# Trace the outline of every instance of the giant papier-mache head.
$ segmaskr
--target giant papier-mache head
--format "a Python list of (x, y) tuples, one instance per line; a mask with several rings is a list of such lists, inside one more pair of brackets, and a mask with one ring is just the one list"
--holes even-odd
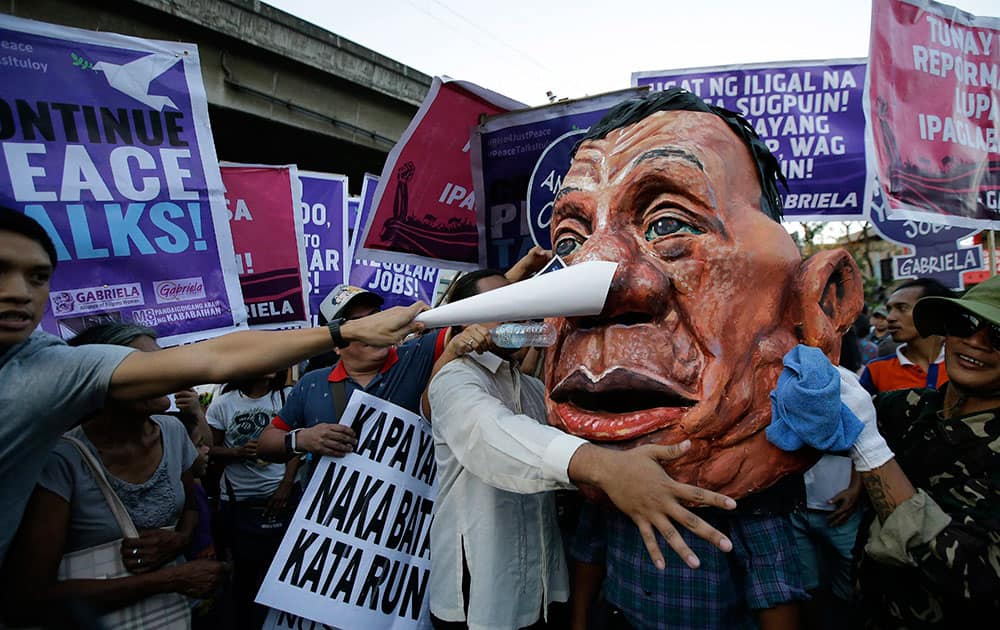
[(551, 424), (588, 440), (628, 447), (649, 443), (671, 444), (691, 439), (691, 451), (664, 467), (675, 479), (740, 497), (767, 487), (790, 472), (805, 470), (819, 454), (782, 452), (766, 441), (764, 430), (770, 421), (770, 394), (781, 372), (783, 355), (797, 343), (819, 347), (836, 363), (842, 337), (863, 305), (859, 270), (850, 255), (842, 250), (825, 251), (804, 261), (789, 234), (780, 224), (781, 202), (776, 183), (783, 182), (777, 162), (744, 118), (708, 104), (685, 90), (673, 89), (624, 102), (613, 109), (580, 142), (556, 198), (551, 229), (553, 249), (570, 264), (602, 259), (619, 263), (603, 312), (599, 316), (557, 319), (558, 339), (546, 360), (547, 408)]

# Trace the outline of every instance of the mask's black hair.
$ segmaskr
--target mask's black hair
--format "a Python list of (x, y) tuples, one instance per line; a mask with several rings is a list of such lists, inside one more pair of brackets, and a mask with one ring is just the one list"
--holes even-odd
[(602, 119), (592, 127), (573, 149), (573, 156), (583, 142), (603, 139), (612, 131), (632, 125), (659, 111), (676, 111), (680, 110), (711, 113), (721, 118), (749, 149), (756, 168), (761, 189), (761, 210), (778, 223), (783, 217), (783, 203), (777, 187), (778, 181), (787, 189), (787, 182), (780, 169), (780, 164), (745, 118), (735, 112), (709, 104), (691, 92), (678, 88), (670, 88), (661, 92), (652, 92), (641, 97), (631, 98), (620, 103), (608, 111)]

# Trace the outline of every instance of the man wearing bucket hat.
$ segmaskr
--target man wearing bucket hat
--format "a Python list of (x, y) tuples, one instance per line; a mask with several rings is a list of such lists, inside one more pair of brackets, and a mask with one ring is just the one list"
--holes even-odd
[(945, 336), (945, 361), (950, 381), (939, 389), (912, 389), (882, 393), (875, 398), (878, 431), (886, 442), (879, 449), (873, 423), (868, 422), (851, 454), (876, 511), (870, 526), (859, 530), (856, 594), (856, 612), (867, 627), (959, 627), (964, 623), (980, 625), (1000, 611), (1000, 443), (1000, 277), (994, 277), (973, 288), (962, 298), (926, 297), (917, 302), (912, 316), (919, 334)]

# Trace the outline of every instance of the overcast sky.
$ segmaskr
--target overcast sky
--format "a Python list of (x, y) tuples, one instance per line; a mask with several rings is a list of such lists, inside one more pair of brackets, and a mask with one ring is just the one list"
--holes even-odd
[[(457, 1), (451, 0), (267, 0), (272, 5), (430, 75), (444, 75), (473, 82), (533, 106), (547, 102), (546, 93), (572, 98), (628, 87), (633, 71), (673, 69), (773, 61), (867, 57), (871, 6), (869, 0), (625, 0), (582, 1), (556, 0)], [(962, 0), (951, 5), (977, 15), (1000, 15), (999, 0)]]

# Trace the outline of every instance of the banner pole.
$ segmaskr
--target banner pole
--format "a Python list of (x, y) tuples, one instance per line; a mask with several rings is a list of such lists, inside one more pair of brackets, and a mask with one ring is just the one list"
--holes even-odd
[(988, 242), (990, 265), (990, 273), (991, 277), (996, 276), (996, 270), (995, 233), (992, 229), (988, 231)]

